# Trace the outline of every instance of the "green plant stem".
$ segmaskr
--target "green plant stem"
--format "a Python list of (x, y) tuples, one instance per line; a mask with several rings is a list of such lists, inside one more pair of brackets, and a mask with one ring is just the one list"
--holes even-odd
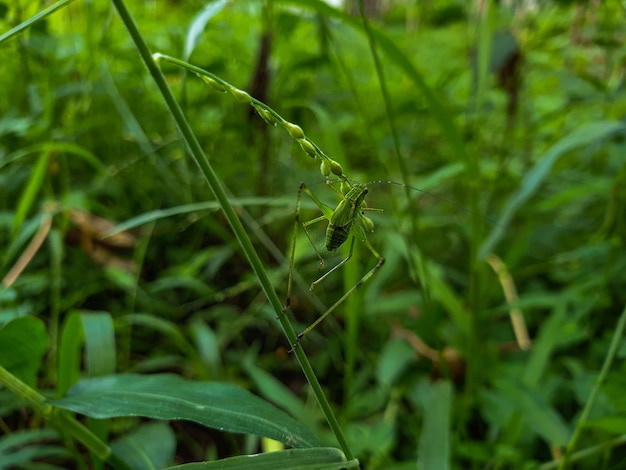
[[(169, 62), (193, 73), (200, 77), (204, 81), (218, 91), (225, 92), (230, 92), (236, 99), (253, 107), (266, 123), (273, 125), (280, 125), (300, 144), (303, 150), (312, 158), (329, 162), (333, 160), (326, 154), (321, 149), (317, 144), (305, 136), (297, 137), (293, 132), (294, 125), (285, 119), (273, 109), (261, 101), (251, 96), (246, 92), (236, 87), (214, 74), (182, 60), (160, 53), (154, 53), (153, 58), (157, 63), (162, 60)], [(348, 179), (346, 175), (335, 175), (343, 180)]]
[(576, 428), (558, 467), (559, 470), (564, 470), (567, 466), (580, 437), (589, 417), (599, 390), (607, 375), (611, 366), (623, 335), (624, 329), (626, 325), (626, 307), (622, 313), (617, 323), (613, 337), (603, 365), (581, 415), (577, 423)]
[[(141, 57), (165, 101), (168, 109), (172, 115), (182, 135), (190, 154), (198, 166), (220, 206), (234, 233), (241, 248), (248, 260), (267, 298), (276, 314), (290, 345), (298, 344), (296, 334), (286, 315), (283, 311), (283, 307), (271, 283), (268, 275), (248, 236), (228, 199), (220, 181), (209, 162), (171, 91), (163, 75), (154, 60), (123, 0), (112, 0)], [(306, 377), (339, 444), (349, 461), (354, 458), (343, 433), (326, 397), (301, 346), (294, 347), (294, 352)]]
[(9, 372), (4, 367), (0, 366), (0, 381), (5, 387), (23, 400), (37, 413), (41, 415), (49, 421), (53, 426), (57, 427), (80, 442), (102, 461), (108, 463), (113, 467), (120, 470), (131, 470), (129, 466), (121, 459), (113, 454), (110, 448), (86, 427), (74, 418), (67, 412), (46, 403), (46, 398), (38, 392)]

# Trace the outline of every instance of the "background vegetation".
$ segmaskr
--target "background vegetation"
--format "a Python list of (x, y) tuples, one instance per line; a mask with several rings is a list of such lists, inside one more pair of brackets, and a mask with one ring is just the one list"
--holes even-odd
[[(293, 447), (315, 450), (317, 468), (342, 468), (358, 457), (362, 468), (564, 468), (570, 458), (570, 468), (617, 469), (626, 466), (624, 306), (626, 302), (625, 17), (619, 2), (500, 2), (430, 1), (367, 2), (364, 16), (356, 4), (341, 10), (313, 0), (224, 2), (129, 2), (130, 11), (151, 51), (188, 61), (268, 104), (289, 122), (296, 124), (354, 180), (369, 184), (368, 206), (384, 209), (368, 239), (387, 263), (292, 353), (276, 316), (202, 173), (188, 157), (184, 140), (112, 3), (76, 1), (0, 42), (0, 262), (3, 286), (0, 295), (1, 429), (0, 468), (104, 468), (103, 460), (116, 467), (153, 468)], [(339, 202), (320, 173), (320, 162), (310, 158), (281, 126), (270, 126), (244, 101), (215, 89), (189, 71), (162, 59), (159, 65), (255, 247), (281, 302), (285, 299), (297, 193), (301, 181), (331, 207)], [(296, 246), (294, 287), (287, 316), (299, 333), (377, 263), (358, 240), (353, 259), (309, 294), (308, 285), (342, 258), (329, 255), (322, 270), (312, 245), (299, 229)], [(44, 9), (39, 1), (0, 3), (0, 32), (8, 31)], [(309, 360), (346, 439), (343, 443), (326, 409), (320, 407), (298, 364)], [(304, 196), (300, 222), (318, 217), (321, 211)], [(313, 240), (321, 246), (326, 223), (313, 226)], [(182, 403), (215, 406), (211, 416)], [(252, 468), (248, 460), (232, 462), (234, 468)], [(288, 468), (282, 460), (266, 468)]]

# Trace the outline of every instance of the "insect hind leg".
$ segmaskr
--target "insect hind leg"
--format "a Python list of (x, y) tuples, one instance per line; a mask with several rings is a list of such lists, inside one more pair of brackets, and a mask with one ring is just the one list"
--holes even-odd
[[(292, 346), (291, 351), (300, 345), (302, 338), (316, 327), (331, 314), (351, 295), (361, 286), (368, 281), (378, 272), (385, 262), (385, 258), (380, 255), (374, 248), (366, 238), (363, 242), (373, 255), (378, 260), (376, 265), (361, 277), (361, 279), (338, 299), (328, 310), (321, 315), (318, 319), (297, 335), (297, 342)], [(352, 250), (354, 242), (354, 237), (353, 235), (348, 257), (319, 279), (312, 284), (316, 285), (328, 276), (332, 272), (349, 260), (352, 254)]]

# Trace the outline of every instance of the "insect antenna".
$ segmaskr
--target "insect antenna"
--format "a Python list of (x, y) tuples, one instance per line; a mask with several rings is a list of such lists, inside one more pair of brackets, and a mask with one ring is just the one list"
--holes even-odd
[(461, 211), (485, 221), (492, 226), (502, 230), (506, 230), (506, 227), (498, 223), (494, 220), (480, 213), (475, 212), (463, 205), (425, 190), (416, 187), (393, 181), (387, 180), (377, 180), (366, 183), (366, 186), (377, 184), (389, 184), (410, 189), (433, 198), (456, 208)]

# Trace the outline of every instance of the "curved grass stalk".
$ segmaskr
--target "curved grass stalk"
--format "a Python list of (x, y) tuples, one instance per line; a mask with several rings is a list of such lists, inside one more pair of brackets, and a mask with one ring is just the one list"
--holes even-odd
[(42, 19), (53, 13), (59, 9), (64, 7), (70, 4), (74, 0), (59, 0), (59, 1), (45, 9), (40, 12), (27, 20), (23, 22), (18, 25), (0, 36), (0, 44), (3, 42), (20, 33)]
[(307, 137), (301, 127), (288, 121), (266, 104), (249, 95), (246, 91), (239, 89), (216, 75), (182, 60), (159, 53), (154, 53), (153, 58), (157, 64), (161, 61), (169, 62), (195, 74), (212, 88), (220, 92), (229, 93), (240, 102), (248, 104), (254, 108), (259, 115), (267, 124), (275, 126), (279, 125), (283, 127), (309, 157), (321, 160), (321, 171), (323, 176), (327, 177), (332, 173), (341, 180), (346, 181), (350, 178), (343, 171), (342, 166), (323, 152), (320, 147)]

